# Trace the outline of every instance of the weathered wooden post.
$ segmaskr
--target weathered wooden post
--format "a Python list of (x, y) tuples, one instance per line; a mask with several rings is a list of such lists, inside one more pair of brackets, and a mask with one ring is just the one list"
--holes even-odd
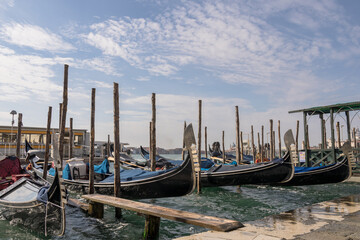
[(62, 111), (62, 107), (63, 103), (59, 103), (59, 132), (60, 134), (61, 123)]
[(275, 141), (275, 130), (273, 130), (273, 138), (272, 142), (273, 150), (272, 149), (273, 155), (273, 159), (275, 159), (275, 144), (276, 146)]
[(264, 127), (262, 124), (261, 132), (262, 130), (261, 135), (261, 148), (260, 159), (262, 163), (264, 160)]
[(326, 123), (325, 125), (326, 121), (324, 119), (323, 121), (324, 131), (323, 129), (324, 133), (324, 148), (327, 149), (327, 143), (326, 128)]
[(311, 144), (310, 146), (309, 135), (309, 126), (307, 123), (306, 127), (307, 137), (307, 149), (311, 149), (310, 148)]
[(151, 171), (155, 171), (156, 169), (156, 97), (155, 93), (152, 93), (152, 129), (151, 127), (152, 132), (151, 137), (152, 135), (152, 141), (151, 148), (152, 146), (151, 157)]
[(256, 158), (256, 154), (254, 140), (254, 136), (253, 125), (251, 125), (251, 144), (253, 159), (255, 162)]
[(64, 140), (66, 121), (67, 108), (68, 98), (68, 68), (69, 66), (65, 64), (64, 67), (64, 75), (63, 94), (63, 102), (61, 106), (61, 113), (60, 117), (61, 121), (60, 129), (59, 146), (60, 166), (63, 166), (64, 154)]
[(261, 155), (262, 148), (260, 144), (260, 134), (258, 131), (257, 135), (258, 139), (258, 155), (260, 158), (260, 160), (261, 162), (261, 157), (260, 157)]
[(350, 120), (349, 111), (345, 111), (346, 117), (347, 129), (348, 141), (352, 142), (351, 141), (351, 129)]
[(356, 130), (357, 129), (353, 128), (353, 136), (354, 144), (354, 148), (357, 148), (357, 143), (356, 134)]
[(149, 158), (150, 162), (152, 158), (152, 153), (153, 149), (152, 144), (152, 123), (150, 120), (149, 125)]
[(273, 159), (273, 153), (274, 155), (273, 150), (273, 121), (274, 120), (270, 119), (270, 161), (274, 160)]
[(296, 152), (298, 152), (298, 148), (299, 144), (298, 145), (299, 137), (299, 120), (297, 120), (296, 131), (296, 137), (295, 142)]
[[(185, 134), (184, 136), (186, 127), (186, 121), (184, 121), (184, 129), (183, 134), (184, 132), (183, 137), (183, 145), (182, 149), (183, 147), (182, 152), (182, 159), (184, 162), (185, 158)], [(206, 133), (206, 130), (205, 131)]]
[(74, 141), (73, 128), (73, 118), (70, 118), (70, 122), (69, 137), (69, 159), (73, 158), (73, 145)]
[(143, 239), (148, 240), (158, 239), (159, 237), (160, 219), (160, 217), (148, 215), (145, 215), (145, 227), (144, 232)]
[(207, 128), (205, 125), (205, 133), (204, 137), (205, 137), (204, 141), (205, 149), (205, 158), (208, 158), (208, 154), (207, 143)]
[(21, 155), (20, 157), (21, 140), (21, 136), (22, 120), (22, 113), (19, 113), (18, 116), (18, 123), (17, 136), (16, 143), (17, 141), (16, 148), (16, 157), (20, 159)]
[(331, 131), (331, 135), (332, 151), (334, 163), (337, 162), (335, 148), (335, 140), (334, 123), (334, 110), (332, 107), (330, 110), (330, 119)]
[(241, 160), (240, 153), (241, 155), (240, 150), (240, 132), (239, 115), (238, 106), (235, 106), (235, 111), (236, 123), (235, 121), (236, 127), (236, 161), (239, 166)]
[(324, 126), (323, 115), (321, 112), (319, 115), (321, 126), (321, 157), (324, 157), (324, 144), (325, 146), (324, 141)]
[(303, 113), (304, 129), (304, 146), (305, 154), (306, 166), (310, 166), (309, 160), (308, 147), (308, 133), (307, 129), (308, 131), (307, 124), (307, 112), (304, 111)]
[[(202, 114), (202, 100), (199, 100), (198, 103), (199, 108), (198, 125), (198, 162), (200, 165), (201, 167), (201, 132)], [(201, 193), (201, 171), (198, 172), (197, 185), (197, 192), (198, 194)]]
[(340, 150), (341, 145), (340, 130), (340, 123), (338, 122), (336, 122), (336, 127), (337, 135), (337, 139), (338, 145), (337, 145)]
[(223, 162), (225, 165), (226, 160), (225, 153), (225, 149), (224, 136), (225, 134), (223, 130), (222, 133), (222, 146), (223, 154), (222, 159), (223, 157)]
[(90, 140), (90, 145), (89, 164), (89, 194), (93, 194), (95, 192), (94, 189), (94, 160), (95, 154), (94, 150), (95, 132), (95, 97), (96, 89), (94, 88), (92, 88), (91, 101), (91, 121)]
[(107, 154), (109, 158), (111, 156), (110, 143), (110, 134), (108, 134), (107, 149)]
[(278, 136), (279, 150), (279, 157), (280, 159), (282, 155), (281, 152), (281, 135), (280, 124), (280, 120), (278, 120)]
[[(121, 197), (120, 173), (120, 142), (119, 115), (119, 98), (118, 83), (114, 83), (113, 97), (114, 105), (114, 196), (117, 197)], [(122, 214), (121, 212), (121, 208), (115, 208), (115, 217), (117, 218), (121, 218)]]
[(243, 148), (244, 150), (243, 145), (243, 134), (241, 130), (240, 135), (240, 145), (241, 149), (240, 156), (240, 160), (242, 163), (244, 155)]
[(49, 156), (50, 138), (51, 137), (50, 134), (51, 122), (52, 112), (52, 108), (53, 107), (49, 106), (48, 114), (47, 125), (46, 135), (45, 152), (45, 156), (43, 168), (43, 177), (46, 181), (47, 177), (48, 165), (49, 160)]

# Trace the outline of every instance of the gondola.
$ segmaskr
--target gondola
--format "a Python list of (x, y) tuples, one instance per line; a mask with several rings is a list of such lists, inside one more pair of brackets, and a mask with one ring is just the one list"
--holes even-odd
[(349, 154), (351, 151), (351, 147), (349, 142), (346, 142), (342, 148), (343, 153), (339, 156), (335, 164), (316, 167), (295, 167), (295, 171), (294, 176), (291, 180), (285, 183), (278, 183), (275, 185), (291, 186), (310, 185), (321, 184), (336, 183), (344, 181), (351, 177), (352, 168), (351, 167), (351, 162), (349, 159)]
[(290, 180), (293, 176), (294, 172), (294, 167), (292, 163), (288, 151), (283, 158), (274, 160), (273, 161), (255, 164), (248, 164), (235, 166), (220, 164), (222, 165), (215, 165), (206, 171), (201, 171), (201, 183), (203, 187), (230, 186), (234, 185), (257, 184), (267, 184), (281, 182), (286, 182)]
[[(201, 183), (202, 187), (232, 186), (233, 185), (256, 184), (267, 184), (279, 182), (286, 182), (290, 180), (293, 176), (294, 172), (294, 166), (290, 157), (289, 150), (283, 158), (274, 160), (273, 161), (255, 164), (248, 164), (236, 166), (232, 165), (219, 164), (213, 164), (210, 168), (205, 170), (203, 164), (206, 161), (201, 161), (201, 169), (204, 171), (201, 171)], [(145, 150), (144, 155), (147, 153)], [(194, 138), (192, 142), (195, 142)]]
[(21, 168), (19, 159), (13, 156), (9, 156), (0, 162), (0, 173), (1, 177), (0, 184), (0, 206), (7, 210), (2, 212), (5, 218), (10, 220), (15, 219), (20, 220), (25, 226), (37, 231), (45, 231), (45, 235), (63, 235), (65, 231), (65, 211), (62, 197), (64, 197), (60, 186), (60, 182), (57, 172), (51, 184), (37, 175), (36, 174), (32, 174)]
[[(125, 170), (121, 170), (120, 174), (121, 182), (121, 196), (125, 198), (136, 199), (171, 197), (182, 196), (190, 193), (194, 190), (195, 182), (194, 165), (189, 155), (186, 158), (179, 166), (170, 169), (155, 171), (153, 172), (140, 169)], [(108, 194), (112, 194), (114, 187), (114, 174), (103, 179), (95, 179), (94, 187), (97, 192)], [(81, 176), (82, 179), (77, 178), (73, 179), (64, 179), (63, 182), (71, 189), (87, 188), (89, 184), (88, 176)], [(34, 168), (34, 171), (40, 174), (42, 173), (42, 168)], [(48, 174), (48, 180), (52, 179), (51, 175)]]

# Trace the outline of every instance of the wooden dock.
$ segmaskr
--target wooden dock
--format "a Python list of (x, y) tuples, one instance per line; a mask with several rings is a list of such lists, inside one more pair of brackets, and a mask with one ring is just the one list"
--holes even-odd
[(111, 196), (96, 194), (92, 194), (88, 195), (84, 195), (81, 197), (89, 201), (89, 214), (101, 218), (103, 214), (104, 205), (109, 205), (114, 207), (133, 211), (145, 215), (146, 220), (145, 223), (145, 235), (150, 232), (148, 239), (152, 239), (159, 235), (160, 218), (163, 218), (175, 221), (186, 223), (211, 229), (218, 231), (225, 232), (237, 229), (243, 227), (243, 224), (237, 221), (194, 213), (168, 208), (146, 203), (139, 202), (121, 198), (118, 198)]

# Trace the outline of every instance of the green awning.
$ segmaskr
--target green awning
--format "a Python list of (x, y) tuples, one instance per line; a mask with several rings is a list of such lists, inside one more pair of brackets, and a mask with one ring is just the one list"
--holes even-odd
[(347, 111), (351, 111), (360, 110), (360, 101), (355, 102), (346, 103), (330, 105), (325, 106), (321, 106), (304, 109), (290, 111), (287, 113), (291, 113), (304, 112), (308, 113), (311, 115), (325, 114), (329, 114), (331, 109), (333, 109), (335, 113)]

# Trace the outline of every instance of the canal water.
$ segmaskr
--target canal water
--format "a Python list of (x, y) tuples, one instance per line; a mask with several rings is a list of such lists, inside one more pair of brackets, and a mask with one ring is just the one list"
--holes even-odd
[[(260, 219), (266, 216), (298, 208), (320, 202), (330, 200), (341, 197), (360, 193), (360, 183), (343, 182), (343, 183), (322, 185), (289, 187), (267, 186), (253, 186), (249, 185), (240, 187), (234, 186), (226, 187), (204, 188), (201, 195), (194, 193), (187, 196), (173, 198), (153, 199), (141, 200), (141, 201), (171, 208), (231, 219), (237, 220), (243, 222)], [(20, 221), (9, 221), (3, 217), (0, 217), (0, 239), (108, 239), (142, 239), (142, 235), (144, 226), (144, 217), (129, 211), (123, 211), (123, 217), (120, 221), (114, 218), (115, 210), (111, 207), (105, 207), (105, 214), (104, 218), (100, 220), (88, 217), (85, 213), (78, 209), (67, 207), (66, 212), (66, 234), (62, 237), (46, 237), (41, 233), (29, 230), (22, 225)], [(160, 227), (160, 239), (171, 239), (196, 233), (207, 231), (207, 229), (186, 224), (162, 219)], [(80, 194), (73, 194), (72, 197), (80, 198)]]

